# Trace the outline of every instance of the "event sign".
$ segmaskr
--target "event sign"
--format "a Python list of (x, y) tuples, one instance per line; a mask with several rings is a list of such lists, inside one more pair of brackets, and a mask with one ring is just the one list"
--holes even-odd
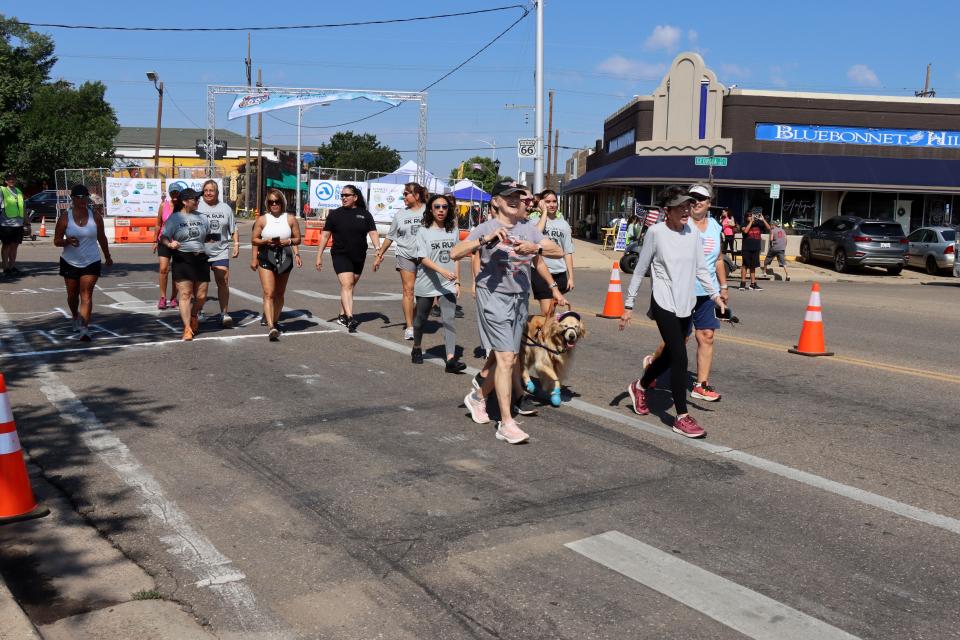
[[(167, 178), (165, 185), (165, 193), (169, 193), (171, 186), (175, 186), (180, 191), (189, 188), (202, 193), (203, 184), (211, 178)], [(219, 193), (221, 194), (221, 200), (224, 200), (223, 182), (222, 178), (212, 178), (217, 184)]]
[(616, 236), (614, 251), (625, 251), (627, 244), (626, 242), (627, 230), (628, 225), (626, 220), (620, 220), (619, 227)]
[(106, 191), (106, 215), (113, 216), (140, 217), (156, 217), (162, 201), (161, 180), (154, 178), (120, 178), (106, 177), (105, 181)]
[(367, 190), (367, 184), (363, 182), (344, 181), (321, 179), (312, 179), (310, 182), (309, 203), (311, 209), (332, 208), (336, 208), (341, 206), (340, 194), (343, 188), (348, 185), (352, 185), (361, 193), (365, 194)]
[(762, 141), (774, 141), (827, 144), (853, 144), (860, 145), (906, 147), (960, 148), (960, 131), (874, 128), (859, 128), (853, 127), (758, 123), (755, 130), (755, 139)]
[(403, 198), (404, 185), (398, 184), (371, 183), (369, 187), (368, 208), (376, 222), (383, 223), (391, 223), (396, 213), (404, 209), (405, 205)]
[(230, 120), (242, 117), (275, 110), (293, 107), (301, 107), (327, 103), (340, 100), (364, 99), (376, 102), (384, 102), (393, 106), (399, 105), (400, 101), (390, 99), (376, 93), (356, 92), (307, 92), (297, 95), (271, 93), (267, 91), (254, 91), (249, 93), (238, 94), (228, 114)]

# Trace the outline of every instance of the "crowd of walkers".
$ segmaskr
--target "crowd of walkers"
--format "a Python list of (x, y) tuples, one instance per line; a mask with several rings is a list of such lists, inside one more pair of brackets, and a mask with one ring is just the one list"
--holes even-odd
[[(459, 359), (455, 319), (462, 316), (462, 261), (469, 258), (481, 348), (486, 360), (463, 401), (474, 423), (496, 423), (495, 438), (515, 445), (530, 439), (516, 418), (538, 412), (522, 383), (522, 351), (532, 294), (542, 315), (550, 316), (574, 287), (574, 252), (570, 226), (559, 213), (557, 194), (549, 189), (537, 195), (509, 180), (494, 184), (487, 219), (462, 234), (457, 227), (456, 201), (451, 195), (429, 194), (417, 182), (404, 185), (404, 209), (397, 213), (383, 242), (359, 189), (347, 184), (341, 191), (341, 206), (328, 213), (319, 241), (315, 269), (322, 272), (327, 244), (340, 288), (338, 323), (355, 333), (359, 325), (354, 308), (354, 292), (364, 269), (369, 242), (374, 251), (373, 270), (379, 269), (391, 245), (402, 286), (403, 338), (412, 341), (411, 363), (424, 363), (424, 328), (432, 312), (441, 318), (445, 371), (456, 374), (468, 367)], [(721, 397), (709, 383), (715, 331), (726, 309), (728, 285), (722, 259), (731, 222), (710, 218), (711, 187), (700, 184), (687, 188), (671, 187), (659, 194), (659, 221), (633, 219), (634, 233), (644, 237), (637, 267), (627, 291), (620, 329), (629, 325), (643, 279), (651, 275), (651, 298), (646, 315), (655, 322), (662, 340), (655, 352), (642, 358), (643, 375), (627, 387), (632, 410), (641, 415), (649, 413), (646, 397), (668, 370), (676, 415), (673, 430), (688, 437), (702, 437), (706, 433), (686, 409), (687, 339), (694, 334), (697, 346), (697, 376), (691, 395), (698, 400), (717, 401)], [(208, 180), (199, 191), (175, 186), (158, 214), (156, 250), (159, 261), (160, 309), (175, 308), (180, 313), (184, 342), (198, 334), (212, 274), (216, 283), (220, 326), (234, 326), (229, 310), (229, 262), (239, 255), (239, 233), (232, 209), (220, 199), (217, 181)], [(59, 263), (75, 328), (81, 340), (89, 341), (92, 294), (103, 265), (113, 264), (101, 215), (90, 204), (87, 188), (78, 184), (71, 191), (72, 206), (57, 220), (53, 244), (64, 249)], [(279, 321), (292, 269), (302, 267), (298, 218), (288, 213), (283, 192), (270, 188), (251, 231), (251, 268), (257, 272), (263, 292), (262, 322), (270, 341), (278, 341), (284, 329)], [(166, 288), (171, 275), (174, 288)]]

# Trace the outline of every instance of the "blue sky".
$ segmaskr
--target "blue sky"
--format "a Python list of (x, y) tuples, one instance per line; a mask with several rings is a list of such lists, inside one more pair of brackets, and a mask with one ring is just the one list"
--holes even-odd
[[(661, 2), (546, 0), (545, 88), (556, 90), (554, 120), (563, 146), (591, 146), (602, 134), (602, 120), (636, 94), (650, 94), (678, 50), (698, 50), (724, 83), (749, 88), (906, 95), (922, 87), (926, 63), (933, 63), (933, 81), (938, 97), (960, 98), (960, 62), (955, 25), (960, 21), (960, 2), (833, 2), (775, 3), (754, 1), (665, 3)], [(279, 86), (419, 90), (468, 57), (521, 15), (520, 9), (473, 16), (406, 24), (253, 34), (254, 73), (262, 66), (265, 84)], [(167, 85), (164, 126), (204, 126), (206, 84), (243, 84), (247, 33), (130, 33), (37, 28), (53, 36), (59, 60), (52, 75), (72, 81), (101, 80), (123, 126), (155, 126), (156, 93), (144, 73), (155, 69)], [(535, 22), (533, 13), (466, 67), (429, 91), (428, 168), (443, 177), (466, 156), (498, 154), (506, 173), (516, 173), (516, 139), (533, 133), (533, 113), (504, 109), (505, 104), (533, 105)], [(1, 11), (22, 21), (125, 26), (266, 26), (367, 20), (464, 11), (507, 5), (504, 0), (429, 0), (302, 3), (226, 2), (169, 0), (161, 4), (13, 0)], [(412, 160), (416, 154), (417, 108), (409, 105), (347, 128), (374, 134)], [(304, 115), (304, 125), (333, 125), (368, 115), (383, 107), (356, 100), (313, 110)], [(265, 116), (264, 136), (266, 144), (295, 144), (296, 128)], [(316, 147), (337, 129), (304, 129), (304, 148)], [(226, 122), (229, 98), (218, 100), (218, 125), (243, 133), (243, 120)], [(277, 117), (294, 123), (296, 114), (279, 112)], [(467, 147), (486, 151), (441, 151)]]

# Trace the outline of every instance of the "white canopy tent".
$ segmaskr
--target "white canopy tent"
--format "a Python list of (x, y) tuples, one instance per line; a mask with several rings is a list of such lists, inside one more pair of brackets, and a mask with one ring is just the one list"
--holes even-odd
[(422, 174), (423, 185), (430, 193), (448, 193), (450, 189), (448, 182), (437, 177), (425, 169), (420, 167), (415, 161), (410, 160), (405, 163), (395, 171), (377, 178), (368, 179), (367, 183), (403, 184), (407, 182), (419, 182)]

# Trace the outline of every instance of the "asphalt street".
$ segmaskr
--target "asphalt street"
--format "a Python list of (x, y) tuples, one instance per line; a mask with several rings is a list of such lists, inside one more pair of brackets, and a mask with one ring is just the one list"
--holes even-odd
[[(651, 396), (652, 415), (642, 418), (631, 413), (626, 388), (659, 340), (653, 324), (641, 319), (621, 333), (613, 320), (599, 319), (610, 271), (578, 270), (571, 301), (587, 324), (561, 409), (545, 406), (522, 423), (533, 438), (524, 446), (496, 442), (492, 425), (475, 425), (462, 404), (470, 376), (443, 373), (441, 330), (434, 322), (423, 344), (433, 358), (411, 365), (399, 301), (400, 278), (391, 270), (365, 272), (357, 292), (358, 335), (336, 326), (338, 288), (328, 260), (321, 275), (312, 268), (316, 250), (304, 249), (304, 268), (292, 274), (286, 300), (288, 333), (271, 344), (257, 321), (260, 291), (245, 248), (231, 271), (236, 328), (227, 331), (208, 323), (193, 343), (181, 343), (177, 311), (158, 311), (154, 256), (144, 247), (113, 247), (116, 266), (102, 278), (94, 300), (95, 341), (85, 345), (72, 337), (53, 247), (30, 247), (19, 264), (29, 275), (0, 284), (0, 369), (6, 376), (22, 442), (46, 477), (67, 492), (80, 512), (156, 579), (163, 597), (185, 604), (220, 637), (255, 638), (960, 638), (960, 493), (957, 489), (960, 429), (955, 400), (960, 384), (956, 339), (960, 323), (960, 287), (948, 281), (894, 286), (871, 281), (823, 283), (826, 340), (833, 358), (807, 358), (786, 353), (798, 338), (810, 289), (809, 282), (768, 282), (763, 292), (731, 292), (732, 309), (742, 322), (721, 328), (711, 382), (724, 397), (719, 403), (691, 402), (691, 412), (709, 432), (705, 441), (689, 441), (670, 432), (673, 411), (666, 379)], [(475, 312), (467, 295), (457, 328), (465, 362), (478, 368)]]

